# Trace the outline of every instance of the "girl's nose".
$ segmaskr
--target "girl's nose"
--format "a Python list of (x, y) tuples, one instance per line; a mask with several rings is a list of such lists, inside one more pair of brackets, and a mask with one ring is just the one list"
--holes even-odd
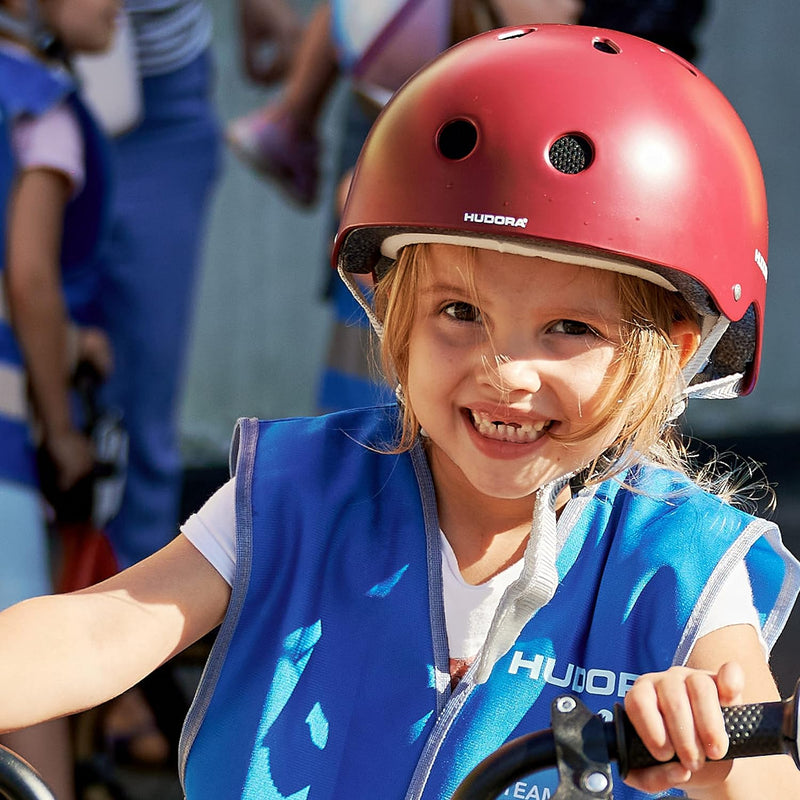
[(491, 383), (505, 392), (515, 392), (536, 393), (541, 389), (542, 379), (539, 362), (531, 358), (522, 358), (501, 354), (494, 354), (484, 357), (485, 370)]

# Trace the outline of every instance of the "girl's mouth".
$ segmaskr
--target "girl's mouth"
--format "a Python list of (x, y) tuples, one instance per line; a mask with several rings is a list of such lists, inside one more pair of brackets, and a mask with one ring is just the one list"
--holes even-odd
[(549, 427), (552, 421), (521, 422), (497, 419), (486, 413), (470, 409), (469, 413), (473, 426), (480, 435), (493, 440), (515, 443), (530, 443), (538, 440)]

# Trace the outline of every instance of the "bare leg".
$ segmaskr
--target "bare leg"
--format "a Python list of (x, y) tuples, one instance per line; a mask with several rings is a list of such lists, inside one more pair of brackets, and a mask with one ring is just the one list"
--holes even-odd
[(303, 22), (287, 0), (240, 0), (239, 5), (242, 56), (245, 73), (254, 82), (269, 85), (276, 81), (285, 79), (304, 28)]
[(29, 728), (5, 734), (0, 739), (2, 743), (29, 762), (42, 776), (53, 792), (57, 800), (74, 800), (73, 762), (72, 758), (68, 719), (59, 719), (33, 726)]
[(338, 75), (338, 61), (330, 33), (330, 7), (326, 1), (315, 8), (291, 65), (284, 90), (278, 100), (230, 123), (227, 129), (227, 140), (234, 152), (244, 161), (266, 177), (273, 179), (291, 197), (301, 205), (308, 206), (315, 202), (318, 183), (318, 145), (316, 131), (318, 121), (328, 95)]
[(309, 22), (291, 67), (279, 107), (292, 117), (300, 133), (309, 133), (314, 131), (325, 101), (338, 75), (338, 65), (336, 53), (330, 34), (331, 14), (329, 4), (323, 1), (315, 10)]
[(494, 0), (494, 6), (505, 25), (513, 25), (529, 23), (552, 23), (573, 24), (577, 23), (582, 13), (584, 4), (583, 0)]

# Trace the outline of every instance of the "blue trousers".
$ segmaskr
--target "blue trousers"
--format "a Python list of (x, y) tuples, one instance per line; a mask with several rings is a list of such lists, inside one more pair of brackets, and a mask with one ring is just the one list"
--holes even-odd
[(212, 65), (207, 52), (187, 66), (175, 72), (143, 79), (144, 117), (140, 126), (113, 142), (116, 194), (114, 199), (112, 241), (103, 261), (104, 283), (101, 297), (102, 315), (115, 352), (115, 369), (105, 388), (105, 401), (121, 409), (130, 438), (129, 471), (122, 508), (108, 530), (122, 567), (127, 566), (155, 552), (177, 534), (182, 468), (178, 446), (178, 421), (193, 305), (209, 199), (219, 172), (221, 153), (221, 129), (211, 103)]

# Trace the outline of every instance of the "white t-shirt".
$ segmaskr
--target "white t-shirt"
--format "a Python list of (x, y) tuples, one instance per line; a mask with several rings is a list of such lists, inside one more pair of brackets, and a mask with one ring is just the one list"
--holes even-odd
[[(474, 586), (463, 579), (454, 553), (444, 534), (440, 533), (444, 602), (450, 659), (451, 676), (461, 677), (473, 660), (485, 640), (495, 612), (505, 590), (521, 573), (523, 562), (519, 560), (484, 583)], [(182, 532), (230, 585), (233, 580), (235, 560), (235, 482), (232, 478), (213, 494), (198, 512), (189, 517), (181, 528)], [(750, 581), (744, 562), (739, 562), (729, 573), (700, 628), (698, 638), (720, 628), (737, 624), (750, 624), (756, 629), (766, 654), (767, 648), (761, 634), (757, 613), (754, 606)]]
[[(18, 170), (46, 168), (62, 173), (70, 180), (73, 197), (79, 193), (85, 180), (84, 159), (84, 146), (80, 124), (74, 112), (65, 102), (60, 102), (37, 117), (24, 117), (14, 120), (11, 129), (11, 144)], [(22, 48), (11, 43), (2, 42), (0, 48), (13, 57), (23, 60), (33, 60), (29, 53)]]

